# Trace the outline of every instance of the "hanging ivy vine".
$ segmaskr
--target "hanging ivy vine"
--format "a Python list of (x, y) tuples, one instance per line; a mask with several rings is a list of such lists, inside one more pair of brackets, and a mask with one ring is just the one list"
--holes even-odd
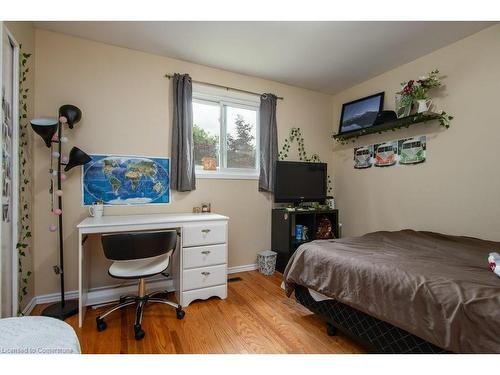
[(21, 310), (22, 302), (28, 291), (27, 291), (29, 280), (32, 274), (31, 270), (24, 270), (24, 260), (31, 246), (31, 230), (30, 209), (31, 193), (28, 187), (30, 183), (30, 178), (28, 159), (29, 147), (28, 118), (27, 103), (29, 88), (25, 88), (25, 84), (29, 70), (27, 64), (31, 54), (22, 52), (22, 46), (20, 46), (19, 109), (19, 226), (18, 241), (16, 247), (18, 254), (18, 278), (19, 282), (18, 303), (18, 315), (23, 315)]
[[(278, 156), (279, 160), (285, 160), (288, 156), (292, 144), (295, 140), (297, 143), (299, 160), (306, 162), (321, 162), (319, 155), (315, 153), (309, 156), (307, 154), (305, 150), (304, 141), (300, 128), (298, 126), (297, 128), (293, 127), (290, 131), (289, 136), (285, 140), (281, 150)], [(333, 192), (331, 178), (328, 174), (328, 186), (327, 191), (329, 195)]]

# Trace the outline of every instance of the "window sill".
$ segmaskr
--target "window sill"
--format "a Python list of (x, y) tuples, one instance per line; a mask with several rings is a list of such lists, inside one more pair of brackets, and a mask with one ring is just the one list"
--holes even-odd
[(206, 172), (196, 171), (196, 179), (219, 179), (242, 180), (258, 180), (260, 175), (253, 173), (228, 173), (215, 171), (213, 172)]

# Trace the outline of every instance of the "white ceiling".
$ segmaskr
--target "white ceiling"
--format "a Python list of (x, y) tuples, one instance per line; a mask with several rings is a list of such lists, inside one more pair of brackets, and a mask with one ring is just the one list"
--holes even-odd
[(36, 27), (81, 37), (110, 44), (166, 56), (244, 74), (272, 80), (292, 85), (333, 94), (433, 51), (494, 24), (490, 22), (326, 22), (221, 22), (216, 21), (194, 22), (189, 21), (125, 22), (36, 22)]

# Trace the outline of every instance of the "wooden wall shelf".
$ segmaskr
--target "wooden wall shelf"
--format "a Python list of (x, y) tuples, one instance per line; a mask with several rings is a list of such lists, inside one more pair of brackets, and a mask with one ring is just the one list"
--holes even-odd
[(436, 113), (432, 112), (424, 112), (404, 117), (367, 128), (361, 129), (351, 132), (343, 134), (338, 134), (331, 136), (335, 139), (340, 140), (345, 140), (365, 135), (371, 134), (380, 133), (384, 131), (393, 130), (404, 127), (408, 128), (409, 126), (430, 121), (437, 120), (441, 118), (441, 114)]

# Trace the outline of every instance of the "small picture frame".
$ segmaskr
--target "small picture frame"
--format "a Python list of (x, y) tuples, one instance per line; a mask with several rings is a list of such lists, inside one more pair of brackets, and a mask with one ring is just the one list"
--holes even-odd
[(374, 126), (379, 112), (382, 111), (384, 102), (384, 92), (379, 92), (379, 93), (362, 98), (343, 104), (340, 121), (338, 134), (344, 134), (357, 131)]

